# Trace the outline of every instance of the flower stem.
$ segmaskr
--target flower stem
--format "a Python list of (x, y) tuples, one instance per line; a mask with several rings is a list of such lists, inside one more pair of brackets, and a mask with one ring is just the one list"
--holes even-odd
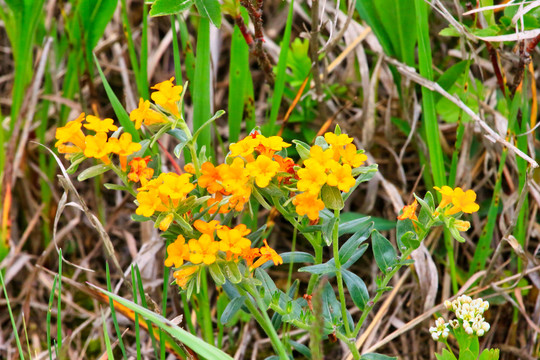
[(338, 286), (338, 289), (341, 306), (342, 320), (345, 328), (345, 332), (349, 338), (351, 335), (351, 331), (349, 327), (349, 323), (347, 314), (346, 301), (344, 293), (343, 281), (341, 271), (341, 264), (339, 256), (339, 232), (338, 234), (340, 215), (340, 210), (334, 210), (334, 214), (335, 220), (332, 233), (333, 252), (336, 269), (336, 278)]
[(201, 314), (202, 320), (200, 323), (201, 324), (203, 336), (206, 342), (214, 346), (214, 336), (211, 315), (210, 310), (210, 306), (208, 293), (207, 274), (203, 266), (201, 272), (201, 290), (198, 295), (199, 299), (199, 310), (198, 314)]
[[(266, 308), (267, 308), (261, 298), (256, 289), (254, 289), (250, 286), (246, 286), (248, 291), (254, 298), (256, 302), (259, 309), (248, 299), (245, 302), (245, 304), (256, 320), (263, 329), (270, 339), (272, 344), (280, 359), (281, 360), (289, 360), (289, 358), (285, 348), (282, 343), (267, 313)], [(246, 294), (243, 290), (239, 288), (240, 293)]]

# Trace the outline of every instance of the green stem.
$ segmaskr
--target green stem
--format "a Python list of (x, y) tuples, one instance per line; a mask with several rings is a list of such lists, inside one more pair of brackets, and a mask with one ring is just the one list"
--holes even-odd
[(333, 252), (336, 269), (336, 278), (338, 286), (338, 289), (341, 306), (342, 317), (345, 329), (346, 334), (350, 337), (351, 331), (349, 327), (349, 323), (347, 315), (346, 301), (344, 293), (343, 281), (341, 271), (341, 264), (339, 256), (339, 238), (338, 234), (340, 215), (340, 210), (335, 209), (334, 214), (335, 220), (332, 233)]
[(205, 341), (214, 346), (214, 336), (211, 315), (210, 310), (210, 306), (208, 293), (207, 276), (204, 266), (201, 270), (201, 290), (198, 295), (199, 301), (199, 308), (198, 314), (202, 318), (200, 323), (202, 328), (203, 337)]
[(347, 345), (353, 356), (353, 360), (360, 360), (361, 356), (356, 346), (354, 339), (348, 338), (344, 335), (338, 331), (336, 333), (337, 338), (341, 340)]
[[(378, 291), (376, 295), (369, 305), (365, 309), (354, 330), (353, 335), (355, 339), (358, 335), (360, 330), (363, 324), (370, 312), (383, 294), (383, 291)], [(389, 273), (385, 275), (384, 279), (382, 281), (380, 288), (382, 289), (386, 288), (389, 282), (394, 275), (400, 270), (403, 265), (399, 262)], [(411, 253), (412, 253), (413, 249), (407, 249), (402, 255), (402, 259), (407, 259)]]
[[(289, 358), (285, 348), (282, 343), (268, 315), (266, 310), (267, 308), (256, 290), (249, 286), (247, 286), (248, 293), (252, 295), (255, 300), (260, 311), (255, 306), (248, 298), (245, 304), (261, 327), (269, 337), (275, 350), (278, 354), (280, 360), (289, 360)], [(240, 293), (246, 294), (242, 289), (239, 289)]]
[[(321, 233), (319, 232), (318, 231), (317, 236), (316, 242), (312, 243), (315, 253), (315, 264), (321, 264), (323, 259), (323, 247), (321, 244)], [(309, 281), (307, 290), (307, 294), (312, 294), (314, 288), (320, 276), (316, 274), (312, 274)]]

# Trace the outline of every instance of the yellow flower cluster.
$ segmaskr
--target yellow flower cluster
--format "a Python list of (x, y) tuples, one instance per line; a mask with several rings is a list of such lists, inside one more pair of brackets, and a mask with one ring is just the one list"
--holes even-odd
[(131, 111), (130, 116), (130, 120), (134, 122), (136, 129), (140, 129), (143, 123), (146, 127), (156, 124), (166, 123), (168, 114), (178, 117), (180, 114), (179, 109), (181, 97), (183, 89), (182, 85), (173, 85), (174, 77), (171, 77), (170, 79), (154, 85), (151, 89), (157, 90), (151, 94), (151, 98), (157, 106), (152, 105), (149, 100), (139, 99), (139, 107)]
[(167, 173), (161, 173), (157, 178), (147, 181), (142, 187), (138, 188), (137, 198), (138, 206), (135, 213), (146, 217), (150, 217), (156, 212), (160, 212), (165, 216), (160, 222), (159, 227), (162, 231), (166, 231), (172, 222), (176, 213), (177, 209), (186, 198), (189, 193), (196, 187), (190, 182), (191, 174), (184, 174), (180, 175), (171, 172)]
[(479, 205), (475, 203), (476, 197), (477, 197), (476, 193), (472, 190), (463, 191), (459, 186), (454, 189), (448, 186), (442, 186), (442, 188), (434, 187), (437, 191), (441, 192), (442, 198), (441, 202), (438, 207), (442, 209), (451, 204), (452, 206), (445, 211), (445, 215), (453, 215), (462, 212), (471, 214), (479, 210)]
[[(178, 235), (177, 239), (167, 247), (167, 257), (165, 261), (165, 266), (178, 268), (183, 267), (174, 273), (174, 276), (178, 285), (184, 287), (188, 281), (198, 269), (198, 266), (192, 266), (201, 264), (208, 265), (214, 264), (219, 257), (228, 261), (239, 261), (244, 258), (251, 271), (271, 259), (275, 265), (284, 263), (282, 259), (264, 240), (264, 246), (260, 248), (251, 248), (251, 242), (246, 236), (251, 232), (243, 223), (232, 228), (222, 225), (216, 220), (208, 222), (200, 220), (196, 220), (193, 225), (198, 231), (200, 235), (197, 239), (193, 238), (187, 242), (182, 235)], [(185, 261), (189, 261), (192, 265), (183, 266)], [(258, 257), (259, 258), (255, 263), (254, 259)]]
[[(79, 154), (83, 154), (87, 158), (96, 158), (107, 164), (111, 163), (109, 156), (111, 154), (117, 154), (123, 171), (127, 171), (127, 157), (141, 149), (141, 144), (132, 141), (132, 136), (128, 133), (124, 133), (118, 138), (108, 137), (108, 132), (118, 130), (118, 127), (113, 124), (114, 121), (110, 118), (102, 119), (92, 115), (85, 116), (84, 112), (76, 119), (69, 122), (64, 126), (56, 129), (56, 136), (57, 141), (55, 145), (60, 153), (65, 154), (66, 158), (70, 159)], [(94, 132), (94, 135), (85, 135), (81, 127)]]
[(362, 166), (367, 159), (367, 156), (359, 152), (354, 144), (352, 144), (353, 139), (344, 134), (337, 135), (329, 132), (323, 136), (329, 146), (325, 149), (318, 145), (311, 146), (309, 158), (304, 161), (303, 167), (297, 171), (298, 178), (297, 189), (302, 192), (295, 197), (293, 202), (299, 215), (307, 215), (311, 221), (317, 221), (319, 217), (319, 211), (324, 209), (324, 204), (320, 197), (321, 189), (325, 185), (336, 187), (343, 192), (347, 192), (355, 185), (355, 179), (352, 173), (352, 169)]
[[(229, 162), (215, 166), (209, 162), (203, 163), (201, 167), (201, 175), (198, 179), (199, 186), (206, 189), (213, 197), (207, 202), (211, 213), (226, 213), (232, 210), (241, 211), (249, 200), (254, 185), (260, 188), (266, 188), (275, 178), (278, 182), (294, 174), (294, 161), (289, 158), (284, 158), (275, 153), (289, 146), (281, 137), (277, 136), (266, 137), (256, 132), (241, 140), (230, 145)], [(226, 196), (231, 196), (226, 204), (220, 206), (216, 205)]]

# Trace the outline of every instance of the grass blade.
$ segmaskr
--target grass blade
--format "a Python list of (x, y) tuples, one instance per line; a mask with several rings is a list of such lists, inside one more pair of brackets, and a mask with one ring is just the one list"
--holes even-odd
[(59, 257), (58, 280), (58, 290), (57, 313), (57, 350), (58, 354), (62, 354), (62, 330), (61, 309), (61, 305), (62, 283), (62, 264), (63, 260), (62, 253), (62, 249), (59, 249)]
[(238, 141), (242, 124), (244, 109), (244, 103), (246, 79), (249, 73), (249, 48), (245, 41), (239, 28), (235, 25), (232, 38), (230, 53), (230, 61), (229, 76), (230, 80), (229, 85), (228, 115), (229, 135), (229, 144)]
[(130, 119), (128, 114), (118, 99), (109, 84), (100, 66), (97, 58), (94, 53), (94, 60), (101, 78), (108, 97), (110, 102), (117, 117), (120, 123), (124, 130), (132, 135), (133, 141), (139, 142), (140, 138), (139, 134), (135, 128), (135, 126)]
[(273, 135), (275, 132), (275, 124), (277, 120), (285, 86), (285, 79), (287, 63), (287, 59), (291, 34), (292, 25), (294, 0), (291, 0), (284, 34), (281, 44), (281, 49), (277, 66), (277, 74), (272, 97), (272, 103), (270, 117), (267, 123), (262, 128), (264, 135)]
[[(127, 354), (124, 345), (123, 341), (122, 334), (119, 327), (114, 306), (112, 299), (109, 298), (109, 304), (114, 325), (116, 333), (117, 333), (119, 345), (123, 355), (123, 358), (127, 360)], [(112, 291), (110, 275), (109, 266), (107, 261), (106, 263), (106, 273), (107, 287), (108, 291)]]
[[(198, 30), (195, 72), (192, 97), (193, 97), (193, 130), (194, 132), (201, 128), (211, 116), (212, 110), (211, 104), (210, 83), (210, 72), (211, 68), (210, 59), (210, 22), (208, 18), (201, 17)], [(201, 131), (197, 141), (200, 150), (204, 145), (208, 153), (211, 149), (211, 128), (207, 127)]]
[(20, 341), (16, 324), (12, 311), (6, 288), (4, 281), (3, 275), (2, 272), (4, 271), (0, 271), (0, 281), (4, 294), (6, 300), (6, 304), (8, 309), (9, 315), (11, 321), (13, 332), (16, 342), (17, 347), (19, 352), (20, 359), (25, 359), (24, 355)]
[(181, 328), (175, 325), (165, 318), (160, 315), (154, 313), (145, 308), (119, 296), (97, 287), (91, 284), (88, 285), (92, 287), (117, 301), (152, 322), (175, 338), (176, 338), (191, 348), (196, 353), (208, 359), (222, 360), (232, 360), (232, 357), (231, 357), (219, 349), (205, 342), (201, 339), (193, 335)]

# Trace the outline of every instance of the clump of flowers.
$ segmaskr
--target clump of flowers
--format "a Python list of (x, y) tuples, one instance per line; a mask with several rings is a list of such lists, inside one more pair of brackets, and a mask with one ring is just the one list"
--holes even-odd
[[(446, 322), (444, 318), (440, 317), (436, 320), (435, 325), (429, 328), (432, 338), (436, 341), (441, 341), (445, 343), (448, 349), (443, 350), (443, 355), (436, 354), (438, 359), (456, 359), (446, 340), (451, 332), (454, 335), (458, 343), (460, 350), (460, 360), (462, 350), (467, 353), (467, 358), (477, 359), (479, 354), (478, 338), (483, 336), (491, 327), (484, 317), (484, 312), (489, 309), (489, 303), (481, 298), (473, 299), (465, 294), (452, 301), (446, 300), (444, 304), (447, 309), (455, 313), (456, 318)], [(485, 349), (483, 353), (489, 353), (490, 357), (485, 357), (491, 359), (498, 359), (499, 350), (495, 349)]]

